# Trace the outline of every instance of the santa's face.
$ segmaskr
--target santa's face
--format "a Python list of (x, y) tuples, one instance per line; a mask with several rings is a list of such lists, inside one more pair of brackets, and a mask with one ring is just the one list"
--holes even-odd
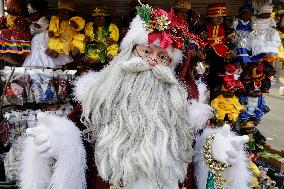
[(155, 46), (153, 47), (142, 45), (136, 45), (133, 50), (133, 54), (138, 57), (140, 57), (145, 61), (151, 66), (153, 67), (159, 64), (168, 65), (171, 63), (171, 59), (166, 51), (164, 50), (160, 47)]
[[(150, 47), (146, 45), (136, 45), (132, 50), (132, 48), (123, 56), (119, 56), (107, 67), (98, 74), (89, 91), (87, 99), (82, 103), (83, 117), (88, 125), (94, 133), (93, 137), (96, 139), (95, 152), (96, 165), (100, 176), (111, 183), (115, 186), (124, 186), (124, 188), (132, 188), (131, 186), (138, 177), (145, 175), (153, 187), (150, 188), (161, 188), (158, 186), (168, 186), (168, 183), (176, 183), (184, 178), (187, 169), (187, 165), (191, 157), (191, 129), (187, 112), (187, 94), (186, 90), (178, 81), (175, 75), (168, 52), (159, 47)], [(127, 162), (127, 167), (123, 162)], [(151, 154), (150, 156), (144, 154)]]

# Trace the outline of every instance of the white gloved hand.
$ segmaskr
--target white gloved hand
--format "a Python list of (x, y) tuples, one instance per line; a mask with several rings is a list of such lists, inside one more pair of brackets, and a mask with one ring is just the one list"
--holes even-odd
[(38, 114), (38, 121), (39, 123), (37, 127), (33, 128), (28, 128), (26, 131), (27, 136), (33, 138), (33, 141), (36, 149), (39, 154), (45, 157), (49, 157), (53, 155), (54, 155), (54, 150), (52, 150), (52, 144), (51, 146), (52, 140), (52, 134), (50, 130), (47, 127), (52, 124), (51, 120), (48, 119), (48, 116), (42, 113)]
[[(68, 189), (86, 189), (86, 178), (85, 174), (86, 168), (86, 154), (81, 136), (80, 130), (75, 125), (75, 124), (66, 118), (40, 113), (38, 116), (38, 126), (34, 128), (29, 128), (26, 132), (27, 136), (25, 148), (25, 152), (23, 156), (23, 161), (21, 177), (21, 188), (26, 189), (43, 189), (48, 187), (46, 186), (57, 186), (53, 188)], [(49, 157), (53, 157), (56, 161), (52, 173), (50, 172)]]
[(72, 122), (65, 118), (60, 117), (53, 115), (48, 115), (43, 113), (39, 113), (37, 117), (38, 117), (38, 126), (34, 128), (28, 128), (26, 131), (27, 136), (32, 137), (35, 147), (39, 154), (45, 157), (50, 157), (57, 156), (60, 151), (60, 148), (65, 145), (64, 144), (65, 141), (72, 141), (71, 130), (78, 129), (74, 126), (75, 127), (69, 127), (69, 124), (74, 125)]
[(219, 161), (223, 163), (226, 163), (232, 165), (236, 163), (237, 163), (238, 156), (240, 155), (244, 145), (248, 140), (249, 139), (247, 135), (243, 136), (236, 136), (231, 134), (229, 125), (224, 125), (221, 130), (217, 133), (213, 142), (212, 143), (212, 155), (214, 159)]

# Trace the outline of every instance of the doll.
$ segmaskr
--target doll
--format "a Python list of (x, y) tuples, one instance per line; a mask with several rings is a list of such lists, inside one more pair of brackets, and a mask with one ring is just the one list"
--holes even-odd
[(224, 17), (227, 16), (227, 8), (225, 4), (223, 3), (215, 3), (217, 4), (213, 4), (209, 5), (207, 12), (207, 16), (209, 17), (210, 21), (207, 25), (206, 23), (205, 31), (201, 33), (201, 37), (206, 36), (205, 39), (209, 44), (210, 46), (215, 52), (218, 56), (223, 57), (226, 55), (229, 49), (225, 44), (226, 37), (225, 34), (225, 30), (223, 26)]
[(258, 88), (253, 88), (252, 86), (250, 90), (248, 90), (248, 95), (246, 95), (240, 96), (240, 102), (241, 100), (246, 107), (246, 110), (240, 114), (240, 120), (245, 121), (255, 121), (259, 122), (263, 116), (265, 114), (270, 111), (269, 107), (267, 106), (264, 98), (261, 93), (261, 90)]
[(225, 31), (224, 17), (227, 15), (227, 6), (223, 3), (216, 3), (214, 4), (210, 4), (207, 9), (208, 23), (205, 25), (204, 30), (200, 35), (201, 39), (204, 39), (208, 44), (205, 49), (207, 57), (207, 61), (210, 65), (208, 79), (208, 85), (210, 89), (211, 100), (213, 100), (217, 91), (219, 92), (223, 83), (223, 79), (218, 74), (225, 74), (224, 63), (224, 59), (230, 51), (227, 45), (227, 39)]
[(73, 17), (70, 15), (74, 14), (74, 2), (66, 0), (58, 0), (58, 16), (52, 16), (50, 22), (49, 28), (48, 30), (48, 34), (50, 38), (48, 43), (48, 47), (46, 53), (53, 58), (57, 58), (61, 54), (69, 55), (69, 53), (76, 49), (79, 50), (79, 53), (84, 53), (85, 49), (85, 38), (84, 34), (79, 33), (85, 28), (85, 20), (78, 16)]
[(252, 50), (252, 54), (253, 56), (258, 55), (263, 53), (271, 55), (276, 54), (279, 52), (279, 47), (281, 44), (281, 40), (279, 35), (275, 28), (276, 27), (276, 23), (272, 18), (271, 20), (271, 16), (273, 9), (273, 7), (269, 5), (265, 4), (258, 10), (256, 19), (253, 23), (252, 41), (251, 40)]
[(211, 102), (211, 106), (216, 110), (216, 116), (217, 120), (222, 121), (224, 121), (226, 115), (228, 115), (228, 119), (231, 121), (237, 121), (238, 117), (240, 112), (244, 110), (244, 106), (240, 104), (239, 99), (234, 95), (234, 91), (228, 89), (224, 87), (226, 86), (222, 86), (221, 95), (220, 95)]
[(267, 83), (274, 75), (275, 77), (276, 72), (274, 68), (269, 62), (265, 61), (260, 61), (258, 62), (257, 62), (248, 66), (249, 72), (250, 70), (251, 77), (251, 81), (253, 86), (256, 87), (261, 88), (262, 84), (265, 83), (266, 87), (268, 86)]
[(92, 15), (94, 21), (86, 24), (85, 33), (89, 40), (86, 50), (86, 55), (83, 59), (83, 61), (89, 64), (100, 63), (106, 63), (112, 60), (118, 53), (119, 48), (118, 44), (119, 36), (119, 31), (116, 25), (108, 21), (110, 15), (109, 10), (105, 7), (94, 7)]
[(225, 65), (225, 67), (226, 73), (222, 75), (222, 74), (219, 76), (223, 77), (224, 83), (225, 88), (229, 89), (238, 90), (243, 90), (244, 88), (244, 87), (241, 81), (239, 81), (240, 75), (242, 71), (241, 67), (237, 67), (233, 64), (229, 64)]
[(250, 42), (251, 37), (250, 34), (252, 30), (252, 17), (254, 9), (253, 9), (252, 5), (247, 3), (248, 4), (243, 5), (239, 10), (239, 18), (236, 19), (233, 23), (233, 27), (235, 31), (236, 38), (235, 40), (236, 48), (243, 48), (247, 50), (249, 50), (251, 49)]
[(186, 20), (187, 20), (189, 15), (189, 11), (191, 10), (191, 5), (192, 7), (190, 0), (176, 0), (175, 3), (174, 10), (176, 15), (179, 16), (185, 17), (183, 18)]
[(27, 20), (23, 17), (24, 9), (22, 2), (19, 0), (8, 0), (5, 1), (7, 9), (8, 14), (4, 17), (0, 17), (0, 41), (1, 39), (0, 46), (0, 59), (12, 64), (21, 66), (26, 56), (30, 51), (30, 40), (29, 29)]
[(249, 3), (248, 3), (244, 5), (239, 9), (239, 17), (233, 22), (233, 26), (232, 26), (235, 31), (235, 40), (234, 42), (236, 46), (236, 50), (238, 55), (236, 59), (237, 59), (238, 62), (246, 64), (247, 63), (260, 61), (259, 60), (264, 57), (264, 54), (260, 54), (258, 55), (252, 56), (251, 50), (251, 46), (252, 34), (251, 36), (252, 28), (252, 18), (254, 10), (253, 6)]
[(24, 67), (43, 68), (58, 68), (68, 63), (73, 62), (72, 56), (64, 54), (59, 54), (57, 58), (53, 58), (53, 57), (47, 55), (46, 52), (48, 45), (49, 38), (48, 33), (49, 22), (47, 18), (41, 14), (44, 10), (47, 7), (42, 7), (42, 1), (39, 5), (36, 0), (31, 0), (28, 4), (28, 10), (31, 18), (34, 18), (32, 19), (32, 23), (30, 26), (30, 31), (33, 36), (34, 36), (31, 43), (32, 43), (31, 52), (26, 58), (23, 65)]

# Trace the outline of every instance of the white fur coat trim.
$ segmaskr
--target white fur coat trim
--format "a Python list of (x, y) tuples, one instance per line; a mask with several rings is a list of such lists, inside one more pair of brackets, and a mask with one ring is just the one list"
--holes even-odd
[[(251, 173), (248, 168), (248, 164), (245, 149), (243, 144), (238, 147), (241, 148), (238, 152), (234, 163), (230, 168), (226, 168), (222, 175), (225, 179), (229, 179), (231, 181), (231, 185), (225, 185), (225, 189), (250, 189), (249, 184), (251, 180)], [(206, 128), (208, 129), (204, 129), (204, 132), (196, 137), (196, 145), (194, 149), (193, 161), (195, 166), (195, 171), (194, 175), (197, 185), (197, 189), (202, 189), (206, 188), (207, 179), (208, 173), (208, 166), (205, 161), (203, 154), (203, 145), (206, 138), (212, 134), (217, 133), (215, 140), (217, 136), (222, 132), (223, 128), (212, 129)], [(214, 140), (212, 143), (212, 154), (214, 159), (224, 162), (226, 158), (224, 155), (228, 149), (225, 149), (230, 146), (228, 144), (232, 142), (232, 138), (236, 137), (235, 133), (231, 131), (228, 131), (227, 136), (222, 138), (222, 141), (215, 142)], [(239, 140), (243, 140), (244, 137)]]
[[(33, 132), (35, 136), (34, 137), (28, 136), (25, 141), (24, 152), (22, 156), (22, 170), (20, 174), (21, 182), (21, 189), (86, 189), (86, 177), (85, 173), (86, 169), (86, 153), (82, 142), (80, 130), (75, 125), (75, 124), (66, 118), (48, 115), (36, 128), (29, 128), (34, 129), (41, 126), (41, 130), (37, 130), (37, 132)], [(35, 145), (35, 138), (39, 141), (42, 137), (46, 137), (48, 141), (42, 144)], [(47, 152), (39, 153), (39, 149), (44, 147), (49, 144), (51, 150)], [(50, 162), (51, 158), (55, 158), (55, 164), (50, 168)], [(38, 117), (43, 116), (39, 114)]]
[(88, 96), (88, 92), (90, 89), (92, 85), (92, 82), (95, 78), (98, 73), (99, 72), (95, 72), (91, 71), (79, 77), (75, 83), (74, 93), (77, 100), (82, 103), (83, 102), (85, 101)]

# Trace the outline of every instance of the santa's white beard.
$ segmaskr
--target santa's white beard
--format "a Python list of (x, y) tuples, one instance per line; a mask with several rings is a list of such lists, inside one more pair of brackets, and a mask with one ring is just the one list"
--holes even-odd
[(164, 188), (167, 184), (184, 180), (187, 172), (187, 165), (191, 162), (192, 150), (192, 132), (187, 113), (187, 95), (186, 91), (178, 82), (175, 77), (171, 68), (161, 65), (152, 68), (139, 58), (132, 58), (128, 61), (114, 62), (95, 77), (97, 77), (89, 91), (87, 99), (83, 104), (83, 119), (87, 126), (92, 130), (95, 141), (95, 156), (96, 164), (99, 174), (104, 180), (108, 181), (117, 187), (127, 188), (131, 188), (134, 182), (140, 177), (144, 177), (150, 181), (151, 188), (156, 189)]

